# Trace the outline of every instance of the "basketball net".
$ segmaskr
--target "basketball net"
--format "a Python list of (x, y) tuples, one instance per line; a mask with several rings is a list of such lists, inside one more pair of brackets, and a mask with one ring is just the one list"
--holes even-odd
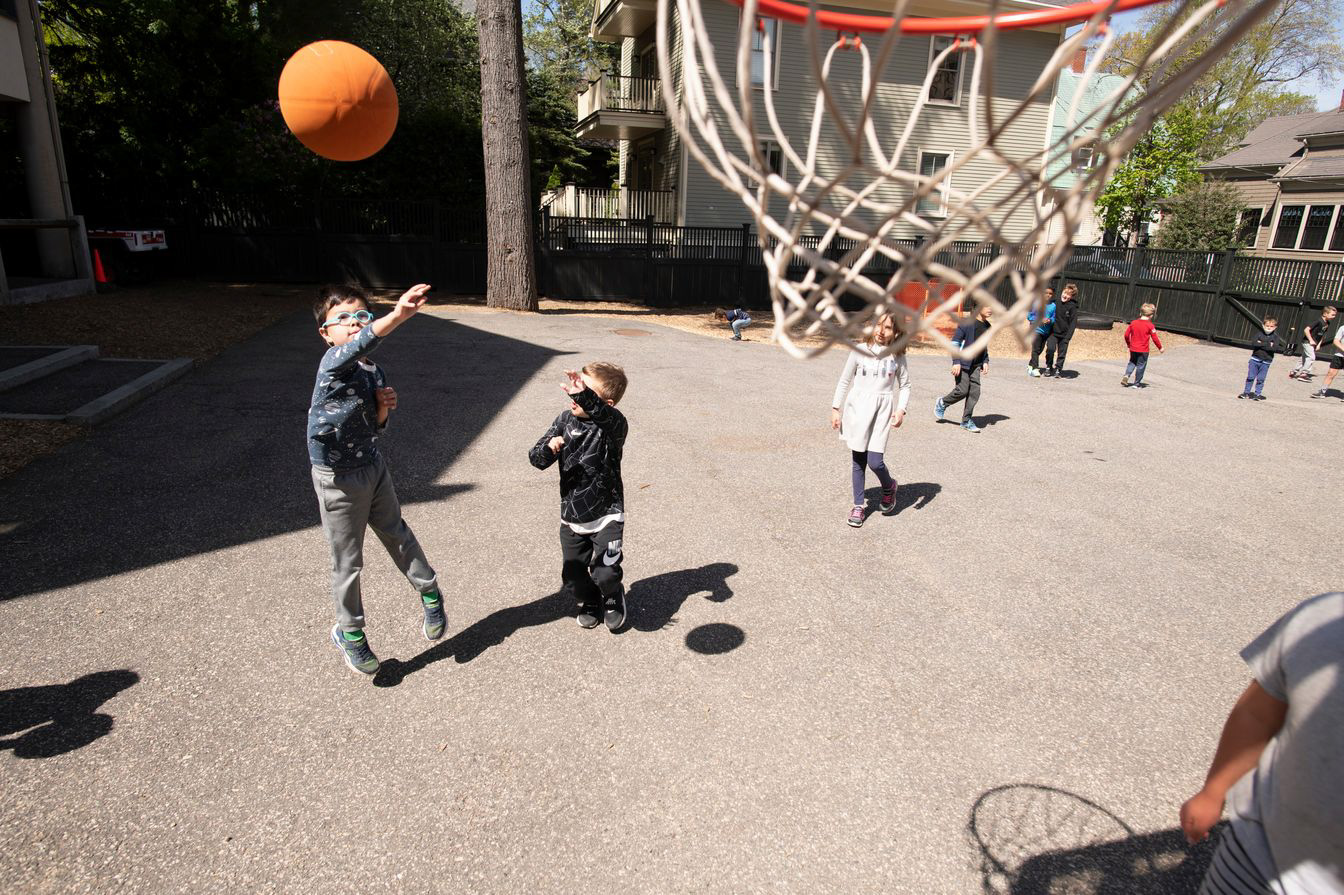
[[(855, 346), (881, 315), (893, 315), (899, 333), (889, 352), (923, 336), (966, 359), (979, 353), (999, 329), (1011, 328), (1025, 346), (1029, 312), (1044, 305), (1043, 289), (1061, 273), (1071, 254), (1073, 238), (1110, 175), (1162, 114), (1275, 5), (1278, 0), (1170, 0), (1174, 13), (1130, 75), (1097, 77), (1117, 34), (1105, 25), (1112, 12), (1154, 0), (1113, 0), (1088, 5), (1077, 31), (1060, 42), (1029, 88), (1004, 83), (1005, 69), (992, 63), (1003, 52), (1008, 20), (1000, 20), (1002, 0), (990, 0), (987, 25), (957, 27), (932, 59), (917, 95), (888, 73), (904, 37), (922, 63), (928, 37), (905, 37), (901, 29), (929, 32), (929, 21), (905, 15), (910, 0), (895, 0), (890, 25), (869, 39), (837, 33), (813, 0), (798, 9), (809, 51), (805, 91), (811, 110), (785, 109), (785, 118), (806, 117), (805, 143), (783, 126), (773, 86), (775, 42), (760, 22), (761, 9), (782, 5), (770, 0), (742, 0), (732, 87), (719, 66), (700, 0), (658, 0), (656, 45), (666, 109), (689, 151), (716, 181), (739, 197), (753, 217), (774, 306), (774, 338), (794, 357), (814, 356), (837, 343)], [(959, 351), (937, 327), (954, 314), (992, 308), (991, 328)], [(1092, 52), (1067, 109), (1054, 115), (1055, 136), (1047, 133), (1042, 110), (1054, 102), (1059, 74), (1090, 46)], [(921, 170), (919, 143), (947, 130), (952, 119), (968, 136), (936, 170)], [(951, 61), (957, 62), (958, 106), (941, 105), (929, 98), (936, 76)], [(1073, 163), (1076, 150), (1094, 149), (1095, 163), (1081, 171)], [(778, 145), (783, 173), (774, 169), (765, 143)]]

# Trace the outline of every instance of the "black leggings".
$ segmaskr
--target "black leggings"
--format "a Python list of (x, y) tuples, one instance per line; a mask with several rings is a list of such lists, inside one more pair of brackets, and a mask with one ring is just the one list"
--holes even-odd
[(875, 473), (884, 489), (890, 489), (894, 483), (884, 462), (883, 454), (875, 452), (851, 451), (852, 459), (852, 482), (854, 502), (854, 506), (862, 506), (864, 502), (865, 464)]

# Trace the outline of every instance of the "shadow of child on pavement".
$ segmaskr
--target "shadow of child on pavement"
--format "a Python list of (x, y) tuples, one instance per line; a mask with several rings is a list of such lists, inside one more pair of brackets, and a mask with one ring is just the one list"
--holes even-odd
[(0, 737), (12, 737), (0, 740), (0, 749), (11, 748), (17, 758), (48, 758), (81, 748), (111, 731), (114, 725), (114, 717), (95, 711), (105, 702), (140, 680), (139, 674), (128, 670), (96, 672), (63, 684), (16, 688), (0, 691)]
[[(449, 638), (406, 661), (391, 658), (384, 660), (372, 683), (377, 687), (395, 687), (406, 677), (450, 656), (459, 664), (470, 662), (490, 648), (501, 644), (519, 630), (574, 617), (577, 609), (558, 592), (529, 603), (497, 610)], [(689, 596), (704, 591), (707, 600), (722, 602), (733, 596), (725, 579), (739, 570), (732, 563), (712, 563), (699, 568), (666, 573), (637, 581), (627, 587), (628, 627), (644, 632), (658, 631), (673, 623), (676, 613)]]

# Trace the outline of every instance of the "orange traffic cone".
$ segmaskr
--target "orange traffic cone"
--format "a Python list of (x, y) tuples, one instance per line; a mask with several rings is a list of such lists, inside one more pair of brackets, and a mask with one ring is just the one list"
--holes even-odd
[(96, 284), (108, 284), (111, 282), (107, 275), (102, 263), (99, 250), (95, 247), (93, 254), (94, 280)]

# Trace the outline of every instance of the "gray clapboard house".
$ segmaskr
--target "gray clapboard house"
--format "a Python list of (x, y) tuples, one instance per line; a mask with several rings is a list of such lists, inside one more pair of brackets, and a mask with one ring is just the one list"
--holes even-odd
[[(543, 199), (558, 213), (573, 216), (644, 218), (686, 226), (739, 226), (751, 218), (737, 197), (719, 186), (683, 148), (678, 134), (665, 113), (654, 40), (657, 0), (596, 0), (590, 33), (597, 39), (621, 44), (619, 71), (600, 73), (578, 97), (578, 136), (620, 141), (620, 187), (618, 191), (563, 189)], [(772, 71), (764, 72), (765, 54), (760, 48), (754, 54), (751, 74), (754, 91), (771, 91), (788, 138), (801, 156), (816, 92), (804, 28), (766, 18), (753, 39), (757, 47), (772, 41)], [(941, 68), (930, 87), (930, 102), (918, 124), (904, 166), (929, 173), (966, 153), (969, 143), (966, 109), (970, 80), (969, 59), (954, 52)], [(880, 135), (895, 134), (904, 126), (934, 57), (951, 38), (918, 36), (903, 38), (882, 82), (874, 118)], [(1022, 101), (1062, 39), (1063, 28), (1002, 32), (994, 66), (994, 88), (1000, 116)], [(1053, 94), (1046, 90), (1006, 129), (1003, 143), (1013, 155), (1040, 151), (1050, 137)], [(706, 26), (717, 49), (716, 63), (732, 88), (741, 8), (720, 0), (702, 0)], [(829, 82), (839, 93), (859, 96), (860, 70), (856, 53), (842, 53)], [(932, 0), (911, 7), (921, 17), (984, 13), (986, 4), (959, 0)], [(994, 163), (982, 160), (956, 172), (950, 187), (965, 191), (997, 172)], [(843, 144), (836, 140), (823, 142), (820, 166), (836, 170)], [(762, 145), (770, 164), (791, 180), (788, 162), (776, 145)], [(842, 11), (880, 14), (889, 10), (879, 1), (852, 0)], [(919, 213), (935, 219), (944, 213), (936, 197), (922, 202)], [(1028, 222), (1025, 217), (1004, 222), (1006, 233), (1026, 233)], [(673, 68), (680, 72), (681, 40), (674, 24)], [(1007, 3), (1007, 8), (1040, 9), (1047, 3)], [(915, 236), (912, 228), (895, 236)], [(684, 85), (674, 85), (679, 97)]]
[(1224, 180), (1237, 189), (1244, 203), (1239, 236), (1241, 243), (1255, 256), (1327, 261), (1344, 261), (1344, 98), (1340, 107), (1331, 111), (1269, 118), (1251, 131), (1233, 151), (1201, 167), (1205, 175)]

